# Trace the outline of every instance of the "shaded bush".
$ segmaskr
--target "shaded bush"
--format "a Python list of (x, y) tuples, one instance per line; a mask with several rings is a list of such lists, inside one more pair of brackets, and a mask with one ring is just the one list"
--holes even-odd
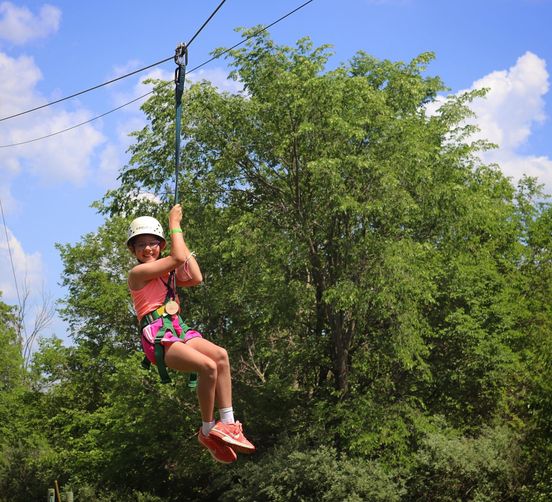
[(329, 502), (340, 501), (359, 502), (363, 500), (387, 502), (400, 501), (404, 490), (400, 483), (393, 479), (378, 462), (351, 458), (343, 458), (332, 448), (324, 446), (317, 449), (301, 450), (298, 445), (288, 442), (275, 449), (258, 462), (249, 462), (242, 467), (238, 480), (226, 494), (222, 500), (243, 502), (260, 500), (273, 502), (302, 501), (325, 501)]
[(471, 500), (475, 501), (518, 500), (520, 472), (518, 472), (520, 452), (517, 438), (511, 430), (503, 426), (484, 430), (481, 435), (473, 438), (443, 433), (430, 433), (422, 441), (421, 447), (417, 455), (417, 466), (412, 473), (411, 482), (408, 488), (408, 500), (447, 501)]

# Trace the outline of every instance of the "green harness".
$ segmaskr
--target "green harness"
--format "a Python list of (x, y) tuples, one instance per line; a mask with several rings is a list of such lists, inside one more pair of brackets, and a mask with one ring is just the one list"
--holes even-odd
[[(173, 316), (165, 312), (164, 306), (163, 306), (145, 315), (140, 322), (140, 326), (141, 332), (147, 325), (151, 324), (162, 317), (163, 323), (154, 339), (154, 347), (155, 361), (162, 384), (170, 383), (172, 381), (168, 373), (164, 360), (164, 347), (161, 342), (166, 332), (169, 331), (176, 337), (184, 340), (186, 332), (191, 329), (183, 320), (180, 315), (175, 314), (182, 329), (181, 335), (177, 333), (173, 324)], [(188, 387), (193, 390), (197, 385), (197, 373), (189, 373)], [(141, 365), (146, 369), (151, 368), (151, 363), (145, 355)], [(168, 290), (165, 304), (169, 299), (173, 299), (172, 289), (167, 284)]]

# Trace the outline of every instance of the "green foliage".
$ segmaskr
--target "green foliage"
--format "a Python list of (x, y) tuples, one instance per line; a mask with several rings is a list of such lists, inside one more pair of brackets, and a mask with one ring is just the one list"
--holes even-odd
[(356, 458), (342, 458), (333, 448), (325, 447), (310, 449), (293, 442), (284, 442), (258, 462), (245, 464), (236, 475), (238, 478), (220, 500), (245, 502), (262, 500), (274, 502), (299, 501), (339, 501), (358, 502), (367, 500), (386, 502), (399, 501), (405, 492), (401, 484), (393, 479), (379, 463)]
[(0, 301), (0, 345), (2, 349), (0, 352), (0, 392), (4, 394), (17, 389), (21, 384), (23, 373), (23, 361), (21, 351), (20, 340), (18, 339), (16, 309), (7, 305)]
[(417, 465), (412, 475), (412, 484), (408, 488), (408, 500), (418, 500), (429, 499), (437, 501), (446, 501), (469, 500), (477, 501), (518, 500), (519, 488), (516, 484), (519, 479), (518, 471), (521, 467), (518, 462), (520, 452), (518, 438), (503, 426), (492, 429), (483, 429), (479, 437), (458, 436), (454, 431), (431, 433), (426, 436), (421, 443), (416, 457)]
[(530, 415), (528, 422), (526, 460), (529, 464), (526, 496), (527, 500), (541, 501), (549, 499), (552, 495), (551, 471), (552, 459), (552, 446), (550, 442), (552, 435), (552, 339), (552, 305), (550, 301), (552, 290), (552, 211), (550, 205), (542, 202), (540, 187), (532, 180), (522, 180), (518, 202), (523, 218), (526, 223), (524, 237), (527, 244), (521, 268), (523, 272), (522, 293), (527, 299), (527, 308), (523, 319), (526, 336), (524, 354), (527, 366), (530, 370), (529, 377), (530, 381), (527, 403)]
[(63, 306), (60, 311), (62, 318), (67, 321), (71, 329), (71, 334), (76, 342), (83, 342), (97, 350), (106, 344), (125, 351), (137, 347), (136, 338), (136, 324), (133, 320), (133, 314), (126, 284), (126, 276), (133, 263), (132, 257), (125, 245), (128, 219), (114, 218), (108, 222), (95, 233), (90, 233), (83, 237), (83, 242), (73, 245), (57, 245), (65, 266), (62, 283), (68, 290), (68, 295), (63, 301)]

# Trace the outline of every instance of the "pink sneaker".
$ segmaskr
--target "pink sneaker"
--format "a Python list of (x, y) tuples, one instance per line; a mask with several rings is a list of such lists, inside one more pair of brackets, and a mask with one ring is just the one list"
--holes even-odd
[(236, 451), (249, 454), (255, 452), (255, 447), (251, 442), (247, 440), (243, 433), (241, 423), (237, 421), (233, 424), (223, 424), (222, 422), (218, 421), (208, 435), (219, 439)]
[(198, 440), (201, 445), (208, 449), (209, 452), (216, 461), (227, 464), (231, 463), (237, 460), (237, 455), (231, 448), (215, 437), (205, 436), (200, 427), (198, 434)]

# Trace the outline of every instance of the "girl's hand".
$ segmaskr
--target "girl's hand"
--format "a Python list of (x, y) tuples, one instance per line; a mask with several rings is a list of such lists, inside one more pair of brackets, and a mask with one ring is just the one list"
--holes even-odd
[(171, 209), (169, 213), (169, 230), (176, 228), (180, 228), (180, 224), (182, 219), (182, 209), (180, 204), (175, 204)]

